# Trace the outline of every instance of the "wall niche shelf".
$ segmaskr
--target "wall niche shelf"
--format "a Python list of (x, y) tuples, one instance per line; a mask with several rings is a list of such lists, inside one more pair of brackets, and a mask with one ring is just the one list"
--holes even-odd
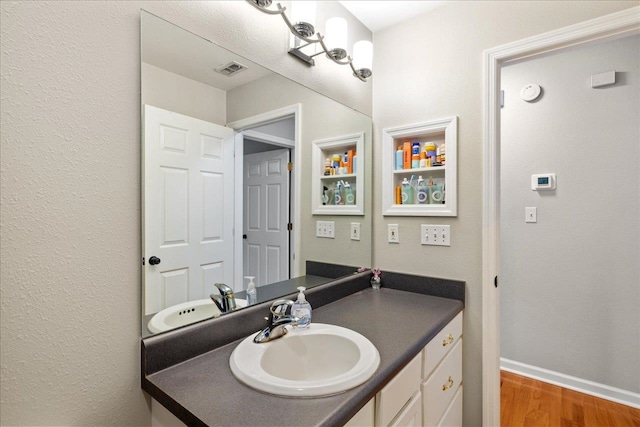
[[(383, 129), (382, 152), (382, 208), (384, 216), (457, 216), (457, 115), (449, 118)], [(412, 148), (415, 142), (419, 143), (419, 153), (423, 152), (426, 145), (435, 144), (438, 154), (444, 155), (445, 162), (431, 167), (404, 168), (404, 160), (400, 165), (396, 165), (396, 154), (399, 146), (403, 148), (407, 142)], [(407, 187), (402, 185), (405, 179), (411, 184)], [(418, 185), (419, 176), (424, 180)], [(409, 163), (413, 153), (409, 154)]]
[[(364, 174), (364, 131), (360, 133), (313, 141), (312, 146), (312, 214), (317, 215), (364, 215)], [(334, 158), (339, 157), (343, 165), (341, 169), (340, 163), (334, 168)], [(327, 158), (332, 166), (327, 169)]]

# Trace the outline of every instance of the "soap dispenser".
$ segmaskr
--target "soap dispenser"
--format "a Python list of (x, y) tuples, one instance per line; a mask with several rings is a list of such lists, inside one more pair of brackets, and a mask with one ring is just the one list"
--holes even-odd
[(249, 279), (249, 282), (247, 288), (246, 295), (247, 301), (247, 305), (252, 305), (256, 303), (257, 301), (257, 296), (255, 284), (252, 280), (256, 277), (254, 276), (245, 276), (245, 279)]
[(298, 298), (293, 305), (291, 311), (293, 316), (300, 318), (298, 325), (299, 328), (309, 328), (311, 321), (311, 316), (312, 308), (310, 304), (306, 299), (304, 293), (306, 288), (301, 286), (296, 288), (299, 290)]

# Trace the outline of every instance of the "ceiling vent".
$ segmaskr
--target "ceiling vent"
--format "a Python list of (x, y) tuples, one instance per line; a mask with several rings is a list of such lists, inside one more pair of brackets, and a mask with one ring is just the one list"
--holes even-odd
[(215, 69), (215, 71), (219, 73), (224, 75), (229, 76), (236, 74), (246, 69), (247, 69), (247, 67), (241, 64), (234, 61), (231, 62), (226, 64), (220, 67)]

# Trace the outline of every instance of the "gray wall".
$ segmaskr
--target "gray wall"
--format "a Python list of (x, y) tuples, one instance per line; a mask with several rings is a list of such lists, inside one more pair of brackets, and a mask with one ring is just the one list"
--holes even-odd
[[(564, 1), (543, 2), (513, 1), (486, 1), (466, 2), (457, 1), (447, 3), (424, 15), (381, 31), (374, 34), (374, 114), (374, 171), (381, 169), (381, 131), (385, 128), (457, 115), (459, 119), (458, 128), (458, 218), (429, 218), (383, 217), (381, 205), (381, 175), (374, 172), (374, 264), (382, 269), (429, 275), (466, 281), (466, 303), (464, 325), (464, 425), (480, 426), (482, 418), (482, 184), (482, 54), (483, 50), (637, 5), (638, 2), (603, 1), (599, 2)], [(451, 247), (420, 246), (420, 224), (451, 224)], [(387, 244), (386, 235), (388, 223), (399, 223), (400, 244)]]
[[(505, 105), (502, 111), (501, 168), (501, 354), (504, 358), (634, 392), (640, 392), (640, 268), (640, 166), (640, 35), (579, 48), (503, 67), (502, 87), (505, 92)], [(535, 192), (530, 189), (530, 174), (556, 172), (559, 187), (554, 192)], [(590, 75), (616, 69), (618, 82), (615, 86), (591, 89)], [(542, 98), (533, 104), (520, 99), (519, 90), (528, 83), (537, 83), (545, 90)], [(524, 223), (526, 206), (537, 207), (538, 223)]]

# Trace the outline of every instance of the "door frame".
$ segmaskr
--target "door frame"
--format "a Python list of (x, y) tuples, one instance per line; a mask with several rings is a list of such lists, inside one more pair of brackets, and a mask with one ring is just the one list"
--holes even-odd
[[(292, 177), (290, 189), (290, 194), (293, 195), (290, 207), (293, 229), (290, 236), (290, 251), (289, 255), (290, 265), (290, 277), (296, 277), (300, 275), (300, 268), (296, 261), (300, 250), (300, 233), (297, 229), (301, 223), (300, 197), (295, 197), (296, 189), (301, 188), (301, 174), (296, 172), (296, 165), (301, 165), (302, 150), (299, 148), (301, 139), (301, 105), (299, 103), (228, 123), (227, 126), (238, 132), (235, 139), (235, 194), (243, 194), (243, 154), (244, 134), (256, 137), (264, 136), (264, 134), (249, 130), (251, 128), (294, 116), (294, 146), (288, 145), (289, 140), (282, 138), (270, 137), (271, 142), (291, 149), (291, 159), (293, 159), (294, 168), (291, 172)], [(235, 215), (234, 230), (234, 271), (236, 277), (243, 277), (242, 231), (243, 223), (242, 215)], [(243, 197), (236, 197), (234, 208), (235, 212), (243, 213)]]
[(640, 5), (625, 10), (486, 50), (483, 53), (483, 185), (482, 280), (482, 311), (483, 327), (482, 348), (483, 426), (491, 426), (500, 425), (500, 303), (496, 280), (499, 274), (500, 250), (499, 244), (500, 216), (500, 73), (501, 65), (509, 62), (591, 42), (625, 37), (640, 33)]

